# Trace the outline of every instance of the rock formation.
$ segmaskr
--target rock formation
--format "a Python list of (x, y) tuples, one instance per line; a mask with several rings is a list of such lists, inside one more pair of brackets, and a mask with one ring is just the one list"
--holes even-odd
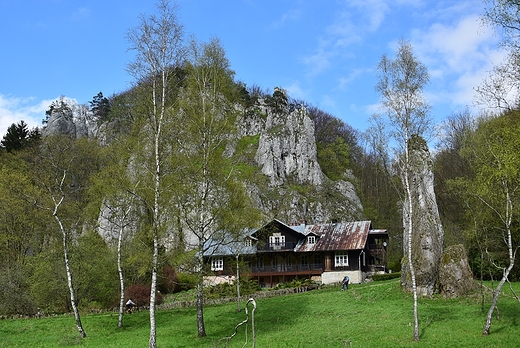
[(413, 136), (409, 142), (410, 164), (409, 178), (413, 208), (413, 216), (409, 217), (407, 213), (408, 201), (403, 202), (403, 224), (404, 228), (403, 239), (403, 255), (401, 282), (404, 288), (411, 290), (412, 286), (408, 263), (408, 245), (407, 241), (411, 222), (413, 227), (412, 240), (412, 257), (416, 276), (417, 294), (430, 296), (434, 293), (439, 272), (439, 266), (443, 250), (443, 243), (444, 233), (438, 210), (434, 189), (433, 164), (426, 142), (418, 136)]
[(466, 252), (463, 245), (454, 245), (454, 246), (447, 247), (442, 256), (439, 269), (438, 286), (438, 290), (441, 295), (446, 298), (454, 298), (466, 295), (469, 292), (475, 289), (476, 285), (470, 268)]
[(87, 106), (83, 105), (77, 105), (73, 100), (65, 100), (63, 97), (52, 104), (50, 108), (50, 114), (47, 120), (47, 125), (44, 127), (42, 132), (44, 136), (56, 134), (68, 135), (78, 138), (92, 136), (95, 134), (94, 125), (90, 124), (89, 119), (89, 111)]
[[(260, 190), (258, 186), (250, 186), (250, 192), (258, 207), (272, 218), (279, 218), (284, 221), (297, 222), (304, 220), (308, 222), (347, 221), (362, 219), (362, 206), (353, 184), (354, 178), (350, 173), (344, 173), (349, 180), (330, 181), (323, 173), (318, 162), (314, 124), (304, 106), (291, 108), (282, 102), (274, 107), (261, 98), (255, 106), (254, 112), (246, 112), (240, 120), (238, 137), (257, 136), (259, 141), (254, 145), (252, 163), (268, 181)], [(287, 98), (283, 90), (274, 89), (281, 98)]]
[[(330, 181), (323, 173), (318, 162), (314, 128), (314, 123), (304, 107), (288, 107), (287, 96), (278, 88), (275, 92), (278, 99), (274, 102), (270, 100), (260, 99), (253, 105), (248, 108), (236, 108), (242, 114), (237, 123), (238, 131), (226, 149), (225, 155), (230, 155), (240, 150), (241, 160), (255, 170), (253, 179), (245, 183), (254, 205), (262, 211), (267, 219), (277, 218), (283, 221), (294, 222), (323, 223), (335, 220), (341, 222), (363, 219), (363, 208), (353, 185), (354, 179), (352, 173), (345, 173), (345, 180)], [(107, 231), (111, 229), (104, 220), (104, 226)], [(102, 130), (98, 134), (98, 139), (103, 137)], [(183, 236), (189, 241), (189, 236)]]

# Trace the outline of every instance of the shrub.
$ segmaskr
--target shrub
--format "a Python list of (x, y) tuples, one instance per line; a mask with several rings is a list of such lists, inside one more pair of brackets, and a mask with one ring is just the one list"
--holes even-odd
[(174, 292), (179, 291), (180, 286), (178, 277), (176, 272), (174, 268), (170, 265), (166, 265), (163, 269), (160, 275), (158, 285), (158, 290), (165, 294)]
[(3, 301), (0, 301), (0, 314), (14, 315), (15, 314), (30, 315), (35, 313), (36, 309), (30, 294), (28, 280), (23, 273), (21, 269), (15, 266), (16, 267), (7, 267), (0, 271), (0, 297)]
[(229, 297), (236, 296), (236, 289), (235, 285), (228, 283), (222, 283), (211, 286), (205, 287), (204, 289), (205, 297), (209, 299), (211, 299), (223, 297)]
[(379, 281), (393, 279), (402, 277), (400, 272), (394, 272), (394, 273), (376, 274), (375, 273), (372, 277), (372, 280), (377, 281)]
[[(210, 286), (204, 288), (204, 294), (206, 298), (211, 299), (225, 297), (233, 297), (237, 296), (236, 285), (236, 280), (232, 283), (222, 283)], [(246, 296), (254, 293), (261, 290), (256, 280), (240, 279), (240, 292), (242, 296)]]
[(292, 280), (292, 281), (284, 283), (279, 283), (275, 288), (275, 289), (292, 288), (297, 288), (305, 286), (307, 286), (315, 284), (315, 282), (309, 279), (304, 279), (296, 278)]
[(196, 288), (197, 282), (197, 276), (196, 274), (186, 273), (179, 273), (177, 274), (178, 282), (178, 288), (176, 288), (175, 292), (182, 291), (186, 291), (191, 289)]
[[(125, 291), (125, 298), (127, 299), (131, 298), (138, 306), (148, 305), (150, 301), (150, 286), (142, 284), (135, 284), (128, 287)], [(161, 293), (157, 291), (156, 296), (155, 304), (158, 305), (163, 302), (163, 297)]]

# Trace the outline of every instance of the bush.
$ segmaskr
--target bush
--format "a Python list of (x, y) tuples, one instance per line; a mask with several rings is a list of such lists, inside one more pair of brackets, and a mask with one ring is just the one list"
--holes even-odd
[(222, 283), (211, 286), (204, 287), (204, 294), (207, 299), (212, 299), (224, 297), (231, 297), (236, 296), (236, 286), (232, 284), (228, 283)]
[[(204, 287), (205, 297), (211, 299), (225, 297), (233, 297), (237, 296), (236, 285), (236, 281), (232, 283), (223, 283), (217, 284), (213, 286)], [(240, 292), (242, 296), (249, 295), (261, 290), (256, 280), (240, 280)]]
[(71, 312), (70, 294), (68, 290), (63, 261), (63, 256), (58, 253), (48, 252), (43, 252), (35, 257), (31, 258), (31, 263), (32, 273), (29, 279), (31, 294), (36, 306), (40, 308), (45, 312)]
[(91, 230), (85, 233), (78, 238), (78, 243), (70, 248), (70, 254), (72, 273), (74, 280), (73, 284), (76, 292), (76, 299), (81, 307), (89, 309), (100, 306), (106, 309), (111, 308), (118, 303), (119, 295), (119, 281), (116, 275), (117, 270), (115, 256), (98, 232)]
[(377, 281), (388, 280), (402, 277), (400, 272), (394, 272), (394, 273), (376, 274), (375, 273), (372, 277), (372, 280)]
[(176, 272), (174, 268), (170, 265), (166, 265), (163, 269), (159, 277), (158, 288), (161, 292), (165, 294), (180, 291), (180, 286), (178, 277)]
[[(138, 306), (144, 306), (149, 304), (150, 300), (150, 286), (142, 284), (135, 284), (128, 287), (125, 291), (125, 298), (127, 299), (131, 298)], [(157, 306), (163, 302), (163, 297), (160, 292), (156, 292), (156, 296), (155, 303)]]
[(313, 285), (316, 283), (315, 282), (309, 279), (302, 279), (296, 278), (292, 280), (292, 281), (284, 283), (280, 283), (273, 289), (293, 288), (297, 288), (305, 286)]
[(0, 301), (0, 314), (5, 315), (5, 314), (10, 315), (18, 314), (25, 315), (31, 315), (36, 312), (36, 308), (30, 295), (28, 279), (24, 275), (21, 269), (15, 266), (13, 267), (7, 267), (0, 271), (0, 297), (3, 301)]
[(177, 275), (178, 283), (178, 287), (175, 291), (177, 292), (182, 291), (186, 291), (197, 287), (197, 276), (196, 274), (186, 273), (180, 273), (178, 274)]

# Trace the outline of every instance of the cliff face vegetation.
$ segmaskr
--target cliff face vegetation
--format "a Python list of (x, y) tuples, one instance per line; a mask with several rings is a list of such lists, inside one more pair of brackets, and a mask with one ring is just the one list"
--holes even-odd
[[(355, 188), (356, 179), (350, 170), (345, 170), (341, 179), (331, 180), (323, 172), (319, 163), (314, 121), (306, 106), (302, 104), (290, 104), (289, 98), (283, 89), (275, 89), (273, 95), (264, 94), (255, 98), (253, 103), (246, 105), (238, 103), (235, 106), (239, 115), (236, 119), (235, 133), (231, 133), (223, 157), (239, 156), (240, 160), (239, 169), (246, 174), (242, 178), (254, 206), (260, 210), (265, 220), (276, 218), (288, 223), (305, 221), (310, 223), (359, 220), (364, 218), (362, 205)], [(67, 134), (76, 137), (88, 136), (95, 139), (101, 144), (109, 144), (111, 139), (115, 139), (126, 127), (131, 128), (133, 110), (127, 106), (118, 116), (114, 111), (108, 122), (97, 122), (92, 115), (82, 114), (67, 107), (52, 110), (48, 118), (45, 134)], [(106, 207), (99, 213), (102, 224), (101, 234), (108, 236), (116, 227), (109, 224), (104, 218), (110, 208)], [(128, 95), (122, 94), (112, 99), (117, 101), (128, 98)]]
[[(317, 148), (314, 123), (305, 106), (299, 105), (291, 111), (286, 103), (274, 108), (267, 105), (265, 100), (260, 99), (255, 107), (256, 113), (246, 113), (244, 117), (239, 119), (239, 137), (253, 137), (257, 143), (251, 145), (251, 161), (255, 167), (256, 177), (260, 179), (258, 185), (249, 185), (249, 190), (256, 204), (268, 218), (276, 218), (288, 222), (301, 222), (349, 221), (363, 219), (362, 206), (354, 187), (355, 178), (346, 170), (343, 178), (335, 181), (329, 179), (322, 171), (317, 156)], [(281, 99), (287, 101), (287, 96), (282, 94)]]

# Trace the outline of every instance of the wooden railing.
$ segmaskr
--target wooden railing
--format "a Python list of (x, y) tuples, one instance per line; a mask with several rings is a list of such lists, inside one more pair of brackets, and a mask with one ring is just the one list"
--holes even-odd
[(280, 242), (278, 243), (268, 243), (263, 246), (264, 247), (259, 246), (257, 250), (260, 251), (269, 251), (288, 250), (292, 250), (296, 247), (296, 243), (294, 242)]
[(257, 273), (288, 272), (293, 272), (316, 271), (323, 271), (323, 263), (318, 264), (309, 264), (287, 265), (279, 265), (259, 266), (255, 266), (251, 267), (252, 273)]

